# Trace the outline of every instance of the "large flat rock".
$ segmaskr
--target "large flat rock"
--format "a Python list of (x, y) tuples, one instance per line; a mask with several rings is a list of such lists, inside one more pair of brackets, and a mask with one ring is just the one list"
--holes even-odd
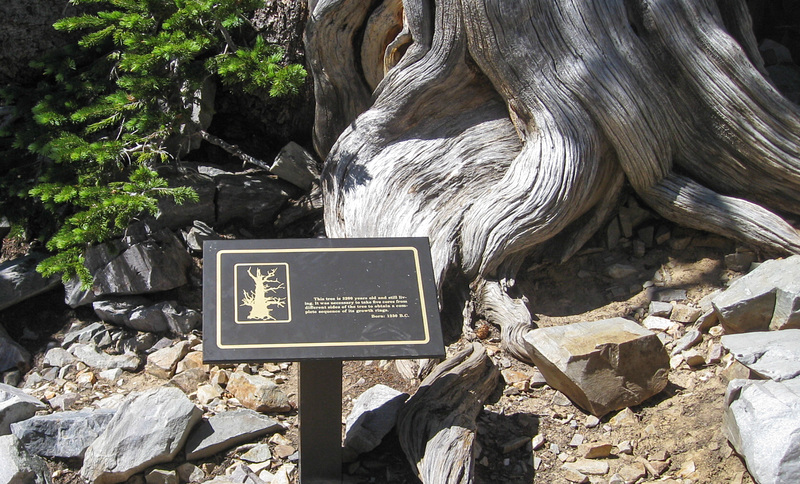
[(208, 457), (237, 444), (254, 440), (264, 435), (285, 430), (281, 424), (260, 413), (247, 409), (240, 409), (221, 413), (202, 421), (192, 433), (189, 438), (186, 445), (186, 458), (190, 460)]
[(525, 339), (533, 348), (532, 358), (549, 385), (561, 391), (580, 407), (596, 416), (600, 417), (611, 411), (639, 404), (659, 392), (666, 386), (669, 368), (669, 357), (657, 335), (634, 322), (623, 318), (615, 318), (600, 321), (576, 323), (563, 326), (536, 329), (526, 334)]
[(780, 381), (792, 379), (800, 375), (800, 328), (779, 331), (759, 332), (726, 335), (721, 338), (722, 345), (740, 362), (764, 378)]

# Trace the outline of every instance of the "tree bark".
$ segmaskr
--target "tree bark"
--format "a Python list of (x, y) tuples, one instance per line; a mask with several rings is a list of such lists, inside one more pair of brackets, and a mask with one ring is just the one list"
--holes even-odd
[(513, 279), (525, 258), (559, 236), (563, 258), (569, 258), (612, 214), (625, 182), (656, 212), (678, 223), (731, 237), (773, 253), (800, 253), (800, 236), (783, 217), (800, 212), (800, 111), (771, 85), (759, 55), (745, 0), (402, 0), (366, 2), (359, 0), (311, 0), (305, 40), (317, 99), (314, 146), (326, 161), (323, 176), (326, 230), (330, 237), (428, 236), (441, 297), (446, 300), (445, 287), (470, 292), (474, 307), (502, 329), (505, 348), (525, 361), (524, 334), (532, 325), (525, 303), (513, 295)]

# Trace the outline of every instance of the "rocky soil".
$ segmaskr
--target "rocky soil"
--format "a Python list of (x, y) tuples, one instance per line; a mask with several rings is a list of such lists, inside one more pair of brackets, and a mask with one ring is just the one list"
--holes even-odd
[[(612, 413), (599, 420), (573, 405), (567, 398), (544, 383), (536, 369), (515, 360), (501, 350), (497, 330), (479, 321), (472, 332), (447, 348), (451, 354), (473, 339), (480, 339), (504, 374), (504, 381), (478, 417), (476, 473), (479, 483), (579, 482), (585, 474), (591, 482), (753, 483), (741, 459), (734, 453), (721, 432), (724, 391), (731, 376), (730, 358), (713, 355), (722, 332), (718, 325), (705, 332), (695, 348), (699, 360), (691, 367), (680, 357), (673, 359), (667, 389), (637, 407)], [(703, 307), (705, 297), (746, 272), (757, 255), (725, 239), (677, 227), (649, 215), (636, 233), (619, 233), (613, 225), (567, 264), (541, 263), (531, 266), (519, 282), (540, 327), (621, 316), (641, 322), (649, 313), (651, 300), (663, 299), (684, 310)], [(72, 326), (98, 321), (91, 308), (68, 309), (63, 303), (63, 294), (58, 289), (0, 312), (0, 320), (11, 336), (35, 355), (33, 368), (22, 379), (30, 394), (45, 401), (71, 389), (80, 395), (72, 410), (93, 406), (109, 397), (163, 385), (168, 382), (145, 371), (127, 372), (112, 382), (99, 377), (89, 369), (50, 381), (36, 379), (47, 372), (41, 361), (47, 349), (59, 345)], [(381, 483), (416, 482), (415, 474), (404, 458), (394, 433), (390, 433), (379, 447), (345, 466), (347, 482)], [(392, 361), (346, 362), (344, 370), (344, 421), (356, 396), (379, 382), (410, 393), (419, 382), (402, 377)], [(261, 441), (271, 446), (272, 457), (259, 468), (288, 471), (290, 478), (296, 480), (297, 409), (271, 416), (288, 427), (282, 438), (267, 435)], [(279, 365), (243, 365), (246, 371), (271, 375), (296, 406), (297, 363)], [(208, 480), (229, 470), (252, 445), (236, 447), (196, 462)], [(54, 483), (80, 483), (80, 461), (49, 460)], [(230, 393), (201, 406), (207, 415), (242, 406)], [(692, 325), (673, 321), (661, 337), (669, 349)], [(3, 244), (4, 259), (26, 250), (16, 241)], [(589, 460), (583, 458), (590, 449), (597, 447), (608, 456)], [(196, 348), (202, 336), (198, 331), (186, 337)], [(199, 293), (185, 294), (181, 299), (199, 304)], [(194, 281), (199, 281), (200, 259), (196, 259)], [(173, 464), (158, 467), (173, 468), (182, 462), (180, 454)]]

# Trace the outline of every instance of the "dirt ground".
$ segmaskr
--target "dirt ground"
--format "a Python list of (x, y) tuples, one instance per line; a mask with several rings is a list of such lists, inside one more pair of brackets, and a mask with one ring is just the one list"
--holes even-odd
[[(612, 443), (611, 456), (602, 460), (610, 467), (605, 475), (589, 476), (591, 482), (608, 482), (614, 473), (647, 462), (649, 474), (636, 482), (727, 483), (753, 483), (741, 460), (731, 449), (721, 431), (724, 392), (727, 384), (724, 361), (691, 369), (684, 363), (670, 372), (667, 389), (637, 407), (607, 415), (595, 426), (588, 415), (546, 384), (520, 389), (502, 382), (477, 419), (476, 483), (569, 483), (562, 465), (579, 457), (576, 441)], [(701, 299), (742, 274), (726, 268), (724, 257), (738, 250), (736, 244), (728, 240), (655, 220), (652, 224), (662, 233), (669, 232), (669, 237), (636, 257), (630, 240), (625, 239), (614, 249), (601, 248), (602, 242), (591, 243), (566, 264), (535, 264), (517, 281), (540, 327), (621, 316), (641, 321), (655, 292), (665, 289), (685, 289), (687, 298), (682, 303), (699, 307)], [(0, 311), (0, 323), (35, 354), (36, 365), (48, 347), (58, 342), (71, 323), (96, 320), (92, 312), (85, 308), (70, 310), (60, 303), (62, 295), (57, 291), (40, 296), (26, 305)], [(418, 482), (399, 445), (396, 435), (392, 432), (377, 449), (344, 466), (346, 483), (393, 483)], [(418, 383), (401, 378), (392, 361), (345, 362), (343, 374), (343, 422), (355, 398), (378, 382), (412, 394)], [(142, 372), (124, 379), (123, 385), (110, 386), (101, 382), (82, 390), (83, 397), (77, 406), (88, 405), (101, 398), (165, 383)], [(535, 378), (535, 369), (510, 357), (501, 350), (498, 331), (493, 327), (482, 341), (500, 369), (513, 369)], [(50, 462), (56, 483), (80, 483), (79, 462)], [(237, 459), (235, 448), (201, 464), (209, 476), (220, 474)], [(291, 364), (281, 373), (284, 390), (296, 402), (297, 364)], [(285, 435), (297, 449), (297, 413), (274, 416), (290, 428)], [(605, 270), (619, 262), (636, 267), (635, 273), (619, 280), (608, 276)], [(719, 328), (705, 334), (697, 349), (704, 355), (720, 338)], [(21, 251), (20, 244), (4, 244), (4, 258)], [(671, 338), (678, 339), (687, 328), (673, 328)], [(544, 441), (534, 449), (530, 439), (541, 435)], [(463, 339), (451, 346), (450, 353), (467, 342)], [(276, 457), (274, 468), (287, 461)], [(27, 307), (41, 308), (32, 314)]]

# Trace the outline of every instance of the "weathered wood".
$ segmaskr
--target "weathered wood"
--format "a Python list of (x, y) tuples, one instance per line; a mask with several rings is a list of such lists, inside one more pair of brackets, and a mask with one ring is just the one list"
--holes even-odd
[(486, 399), (496, 388), (500, 373), (479, 343), (475, 343), (436, 366), (423, 381), (415, 394), (404, 404), (398, 415), (397, 430), (401, 445), (412, 465), (416, 467), (420, 479), (425, 483), (472, 483), (474, 455), (475, 420)]

